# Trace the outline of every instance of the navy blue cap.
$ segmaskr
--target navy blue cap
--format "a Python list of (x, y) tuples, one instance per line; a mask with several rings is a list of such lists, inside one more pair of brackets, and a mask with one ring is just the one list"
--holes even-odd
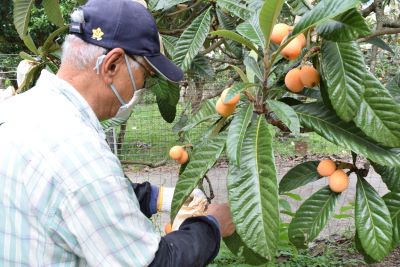
[(89, 0), (82, 8), (84, 15), (84, 23), (80, 24), (71, 23), (70, 32), (76, 35), (84, 41), (107, 49), (122, 48), (128, 55), (143, 56), (156, 72), (165, 78), (173, 82), (178, 82), (183, 79), (183, 74), (182, 70), (160, 52), (160, 42), (157, 27), (154, 19), (150, 12), (142, 5), (131, 0)]

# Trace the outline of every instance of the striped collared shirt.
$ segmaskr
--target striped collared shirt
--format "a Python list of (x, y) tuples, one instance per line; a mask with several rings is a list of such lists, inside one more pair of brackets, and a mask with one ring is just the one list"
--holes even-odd
[(104, 133), (96, 116), (86, 101), (72, 86), (47, 71), (43, 71), (36, 86), (27, 92), (0, 103), (0, 266), (146, 266), (152, 261), (157, 250), (160, 238), (150, 220), (141, 213), (137, 199), (128, 181), (124, 176), (119, 162), (106, 143)]

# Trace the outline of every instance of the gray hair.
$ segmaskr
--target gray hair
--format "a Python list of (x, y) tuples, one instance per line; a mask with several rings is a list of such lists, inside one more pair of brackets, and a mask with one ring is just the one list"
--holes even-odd
[[(62, 53), (61, 62), (75, 66), (78, 70), (83, 70), (89, 66), (93, 66), (97, 58), (101, 55), (105, 54), (107, 50), (106, 49), (86, 42), (81, 39), (73, 34), (66, 35), (66, 37), (64, 42), (62, 46)], [(83, 10), (77, 8), (71, 15), (71, 22), (84, 23), (84, 17)]]

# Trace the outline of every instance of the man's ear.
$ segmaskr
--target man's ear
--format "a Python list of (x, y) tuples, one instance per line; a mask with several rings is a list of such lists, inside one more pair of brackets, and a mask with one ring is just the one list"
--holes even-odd
[(101, 71), (103, 79), (106, 84), (111, 84), (115, 76), (121, 69), (125, 61), (124, 62), (124, 57), (125, 53), (123, 49), (120, 48), (116, 48), (107, 53), (106, 57), (105, 57), (101, 66)]

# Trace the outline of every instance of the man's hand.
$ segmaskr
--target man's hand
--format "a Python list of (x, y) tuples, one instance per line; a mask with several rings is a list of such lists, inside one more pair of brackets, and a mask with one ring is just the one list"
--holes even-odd
[(210, 215), (214, 216), (218, 221), (220, 225), (221, 235), (222, 237), (226, 237), (232, 235), (235, 231), (235, 226), (233, 223), (231, 215), (229, 206), (225, 203), (226, 204), (211, 204), (209, 205), (207, 210), (207, 214)]

